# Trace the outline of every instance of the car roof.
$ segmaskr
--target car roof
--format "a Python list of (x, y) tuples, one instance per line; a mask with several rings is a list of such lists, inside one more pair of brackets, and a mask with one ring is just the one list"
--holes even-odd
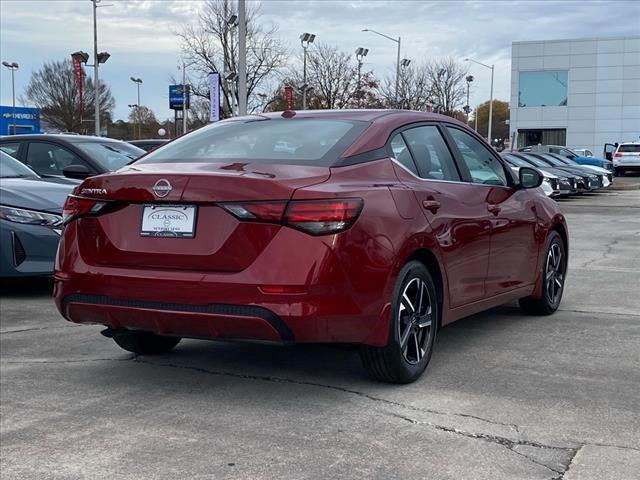
[(19, 134), (15, 135), (11, 135), (2, 137), (1, 141), (14, 140), (57, 140), (69, 143), (103, 142), (122, 142), (119, 140), (106, 137), (100, 137), (85, 135), (59, 134)]
[[(450, 117), (428, 112), (423, 112), (407, 110), (375, 109), (332, 109), (328, 110), (291, 110), (296, 114), (291, 118), (295, 119), (310, 118), (323, 118), (340, 119), (354, 121), (366, 121), (371, 122), (387, 116), (407, 116), (405, 115), (417, 116), (425, 120), (441, 120), (442, 118), (451, 119)], [(283, 112), (271, 112), (239, 117), (235, 117), (229, 120), (244, 120), (254, 118), (256, 119), (261, 118), (275, 119), (283, 117)]]

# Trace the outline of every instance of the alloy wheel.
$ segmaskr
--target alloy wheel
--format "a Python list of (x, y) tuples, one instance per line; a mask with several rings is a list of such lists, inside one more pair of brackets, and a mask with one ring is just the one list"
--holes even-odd
[(400, 346), (404, 359), (411, 364), (418, 364), (426, 354), (431, 345), (430, 338), (433, 333), (432, 299), (426, 284), (422, 279), (415, 277), (406, 284), (402, 293), (400, 304), (398, 308), (398, 335)]
[(554, 305), (558, 303), (562, 292), (564, 280), (564, 269), (563, 265), (564, 259), (561, 245), (554, 242), (551, 245), (548, 251), (545, 270), (545, 284), (546, 294), (550, 303)]

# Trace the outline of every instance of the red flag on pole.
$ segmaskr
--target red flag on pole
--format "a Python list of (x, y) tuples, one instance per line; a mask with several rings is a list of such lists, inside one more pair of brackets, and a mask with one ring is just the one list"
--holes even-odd
[(73, 67), (73, 71), (75, 76), (76, 81), (76, 85), (79, 91), (79, 97), (81, 116), (83, 111), (83, 86), (82, 75), (83, 77), (82, 67), (81, 63), (75, 58), (72, 58)]

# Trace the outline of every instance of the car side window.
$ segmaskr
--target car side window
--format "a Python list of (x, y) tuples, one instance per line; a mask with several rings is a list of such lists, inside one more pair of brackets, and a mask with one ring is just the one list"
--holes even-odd
[(420, 126), (403, 131), (402, 133), (409, 146), (417, 165), (420, 178), (429, 179), (459, 181), (460, 177), (452, 157), (440, 132), (436, 126)]
[(390, 144), (395, 160), (409, 170), (417, 176), (418, 176), (418, 172), (410, 152), (401, 134), (396, 134), (392, 139)]
[(456, 128), (447, 127), (470, 173), (473, 182), (477, 183), (495, 185), (508, 185), (506, 173), (500, 161), (496, 159), (492, 153), (479, 141), (470, 135)]
[(0, 150), (13, 157), (17, 159), (18, 157), (18, 153), (20, 145), (20, 143), (18, 142), (7, 142), (0, 145)]
[(27, 165), (29, 166), (39, 174), (45, 176), (55, 175), (62, 176), (64, 168), (70, 165), (85, 165), (84, 161), (74, 153), (61, 146), (55, 144), (42, 142), (30, 142), (28, 148), (26, 160)]

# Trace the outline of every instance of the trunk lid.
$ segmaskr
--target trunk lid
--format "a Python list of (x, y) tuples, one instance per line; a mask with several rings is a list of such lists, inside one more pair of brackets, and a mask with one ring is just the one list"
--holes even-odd
[[(113, 208), (100, 215), (78, 218), (77, 224), (80, 253), (87, 263), (106, 266), (229, 272), (240, 271), (248, 267), (269, 243), (281, 227), (273, 224), (240, 221), (215, 203), (233, 201), (288, 201), (297, 189), (324, 182), (330, 177), (330, 169), (325, 167), (270, 164), (229, 163), (167, 163), (132, 165), (117, 172), (87, 179), (77, 190), (81, 196), (114, 201)], [(193, 238), (158, 237), (140, 235), (144, 209), (146, 205), (161, 206), (196, 206)]]

